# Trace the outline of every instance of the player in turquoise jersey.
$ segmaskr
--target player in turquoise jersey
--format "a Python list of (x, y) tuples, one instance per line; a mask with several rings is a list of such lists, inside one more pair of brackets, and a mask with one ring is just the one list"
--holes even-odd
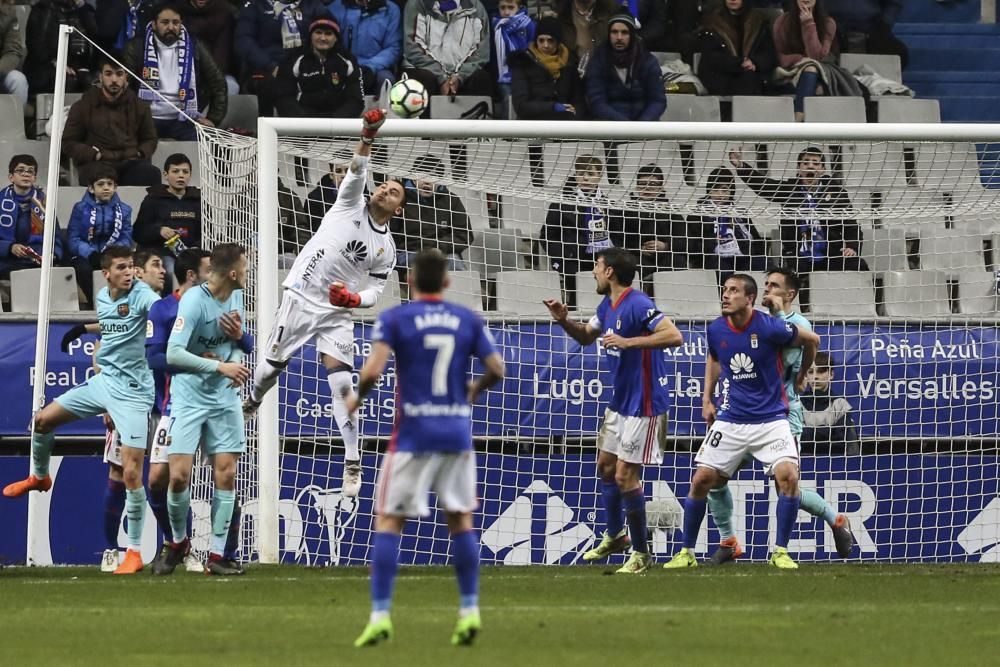
[(135, 279), (131, 248), (113, 245), (102, 254), (101, 265), (108, 286), (101, 289), (96, 299), (102, 344), (95, 360), (101, 372), (57, 398), (34, 416), (32, 440), (32, 472), (25, 480), (8, 485), (3, 491), (6, 497), (18, 497), (32, 490), (47, 491), (53, 486), (49, 473), (49, 462), (56, 428), (72, 421), (105, 413), (110, 415), (121, 437), (123, 472), (126, 489), (127, 532), (129, 545), (125, 559), (116, 570), (115, 574), (132, 574), (143, 569), (140, 545), (147, 498), (142, 483), (143, 460), (147, 441), (149, 415), (154, 399), (152, 375), (145, 358), (146, 321), (149, 308), (160, 298), (147, 284)]
[[(772, 316), (779, 317), (801, 329), (812, 330), (811, 324), (801, 313), (793, 311), (793, 303), (799, 293), (800, 283), (798, 276), (789, 268), (781, 267), (772, 270), (767, 274), (762, 305), (769, 309)], [(727, 484), (709, 492), (708, 504), (721, 537), (720, 545), (710, 559), (710, 563), (721, 564), (733, 561), (743, 553), (732, 524), (733, 500)], [(831, 528), (838, 555), (843, 558), (849, 557), (854, 540), (849, 521), (844, 514), (837, 514), (829, 504), (815, 491), (800, 487), (801, 503), (799, 508), (814, 516), (823, 518)], [(803, 347), (786, 347), (782, 353), (784, 388), (789, 404), (789, 427), (797, 441), (803, 432), (803, 410), (795, 380), (804, 361), (811, 365), (813, 359), (803, 360)]]
[(220, 244), (211, 252), (209, 280), (189, 290), (181, 298), (167, 348), (167, 364), (182, 371), (173, 376), (171, 387), (171, 415), (169, 455), (170, 480), (167, 501), (172, 537), (171, 549), (154, 565), (154, 574), (169, 575), (191, 550), (187, 533), (187, 516), (190, 505), (190, 477), (196, 450), (202, 445), (202, 453), (212, 461), (215, 485), (211, 508), (212, 535), (206, 573), (220, 575), (237, 575), (243, 572), (224, 561), (224, 552), (235, 500), (235, 477), (238, 458), (245, 448), (244, 424), (239, 390), (251, 375), (243, 362), (244, 352), (223, 326), (224, 319), (235, 317), (245, 322), (243, 295), (247, 269), (244, 249), (236, 244)]

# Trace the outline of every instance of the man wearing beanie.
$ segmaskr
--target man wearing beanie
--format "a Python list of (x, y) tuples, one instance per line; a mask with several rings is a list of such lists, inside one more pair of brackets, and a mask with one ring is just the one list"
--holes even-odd
[(349, 118), (359, 116), (364, 106), (361, 82), (361, 70), (355, 58), (340, 46), (340, 26), (329, 12), (318, 15), (309, 25), (308, 44), (293, 52), (289, 58), (279, 66), (276, 82), (276, 96), (275, 105), (280, 116), (299, 117)]
[(541, 120), (570, 120), (583, 118), (584, 91), (577, 69), (577, 58), (562, 41), (562, 28), (557, 17), (546, 16), (538, 20), (536, 27), (535, 38), (527, 50), (511, 54), (510, 58), (512, 97), (515, 111), (519, 119)]
[(635, 19), (629, 14), (618, 14), (610, 19), (607, 42), (596, 48), (592, 54), (584, 79), (588, 106), (592, 117), (596, 120), (637, 121), (658, 121), (666, 108), (666, 97), (658, 62), (645, 48), (637, 34)]

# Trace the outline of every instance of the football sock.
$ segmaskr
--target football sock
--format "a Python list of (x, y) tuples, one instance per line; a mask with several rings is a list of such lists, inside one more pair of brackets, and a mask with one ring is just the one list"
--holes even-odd
[(609, 536), (614, 537), (620, 533), (624, 524), (621, 492), (613, 479), (611, 482), (601, 480), (600, 485), (602, 498), (605, 510), (605, 517), (607, 525), (607, 531)]
[(800, 505), (800, 496), (791, 497), (784, 495), (779, 495), (777, 503), (776, 515), (777, 519), (776, 536), (776, 546), (786, 549), (796, 520)]
[(727, 484), (725, 487), (710, 490), (708, 497), (708, 506), (719, 532), (721, 541), (735, 536), (735, 532), (732, 524), (733, 500), (731, 492)]
[(357, 413), (352, 414), (348, 412), (345, 402), (345, 396), (353, 392), (353, 383), (351, 373), (345, 370), (337, 370), (328, 374), (328, 381), (332, 395), (332, 412), (341, 434), (345, 448), (345, 461), (358, 461), (360, 457), (358, 444)]
[(148, 493), (148, 498), (151, 509), (156, 519), (158, 525), (163, 535), (164, 541), (172, 541), (172, 533), (167, 505), (167, 488), (150, 487)]
[(228, 534), (223, 555), (225, 559), (236, 561), (239, 560), (239, 549), (240, 527), (242, 515), (240, 504), (235, 502), (233, 508)]
[(284, 366), (278, 366), (265, 359), (258, 362), (254, 372), (253, 385), (251, 391), (251, 399), (257, 402), (261, 402), (264, 396), (277, 382), (278, 378), (284, 369)]
[(187, 536), (187, 519), (191, 496), (190, 487), (189, 487), (180, 492), (168, 491), (167, 498), (168, 513), (171, 527), (172, 537), (174, 543), (181, 543)]
[(127, 517), (126, 529), (129, 549), (137, 551), (141, 550), (141, 543), (146, 507), (146, 493), (143, 485), (135, 489), (127, 489), (125, 493), (125, 506)]
[(836, 520), (837, 515), (833, 508), (826, 502), (824, 498), (814, 491), (805, 489), (801, 489), (800, 494), (800, 508), (810, 514), (817, 517), (821, 517), (828, 525), (833, 526)]
[(211, 509), (212, 533), (210, 552), (219, 556), (223, 554), (228, 537), (231, 519), (235, 502), (235, 491), (216, 489), (213, 495)]
[(385, 532), (376, 532), (373, 542), (373, 549), (370, 582), (373, 615), (378, 614), (388, 614), (391, 606), (394, 582), (398, 567), (398, 555), (401, 536), (395, 533)]
[(647, 537), (648, 533), (646, 523), (645, 500), (642, 486), (626, 492), (622, 493), (623, 502), (631, 539), (632, 550), (643, 553), (648, 553)]
[(697, 541), (701, 525), (705, 515), (707, 504), (707, 499), (695, 499), (686, 497), (684, 507), (684, 529), (683, 544), (686, 549), (694, 549)]
[(458, 582), (460, 597), (460, 613), (464, 615), (478, 610), (479, 576), (480, 547), (475, 530), (467, 530), (451, 536), (454, 566)]
[(123, 481), (108, 479), (104, 495), (104, 525), (105, 549), (118, 549), (118, 535), (122, 520), (122, 515), (125, 509), (126, 501), (126, 489)]
[(49, 474), (49, 465), (52, 447), (54, 440), (54, 433), (49, 433), (43, 434), (35, 432), (32, 436), (31, 458), (32, 462), (32, 474), (39, 479), (43, 478)]

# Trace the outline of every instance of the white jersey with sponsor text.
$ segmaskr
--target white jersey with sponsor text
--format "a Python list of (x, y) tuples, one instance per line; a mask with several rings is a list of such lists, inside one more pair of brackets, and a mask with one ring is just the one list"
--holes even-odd
[(381, 294), (387, 280), (394, 269), (396, 260), (395, 244), (387, 226), (379, 227), (370, 219), (364, 194), (366, 182), (366, 168), (355, 172), (349, 169), (340, 186), (336, 202), (325, 215), (319, 228), (298, 255), (283, 285), (309, 304), (322, 311), (348, 313), (348, 310), (332, 306), (328, 299), (328, 286), (337, 281), (344, 283), (348, 290), (356, 293), (370, 288)]

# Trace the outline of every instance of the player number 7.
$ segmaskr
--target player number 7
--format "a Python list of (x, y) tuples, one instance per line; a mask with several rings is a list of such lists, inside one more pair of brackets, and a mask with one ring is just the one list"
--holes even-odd
[(448, 391), (448, 371), (455, 347), (455, 340), (452, 334), (425, 334), (424, 339), (424, 347), (436, 351), (435, 359), (432, 370), (432, 382), (431, 393), (435, 396), (445, 396)]

